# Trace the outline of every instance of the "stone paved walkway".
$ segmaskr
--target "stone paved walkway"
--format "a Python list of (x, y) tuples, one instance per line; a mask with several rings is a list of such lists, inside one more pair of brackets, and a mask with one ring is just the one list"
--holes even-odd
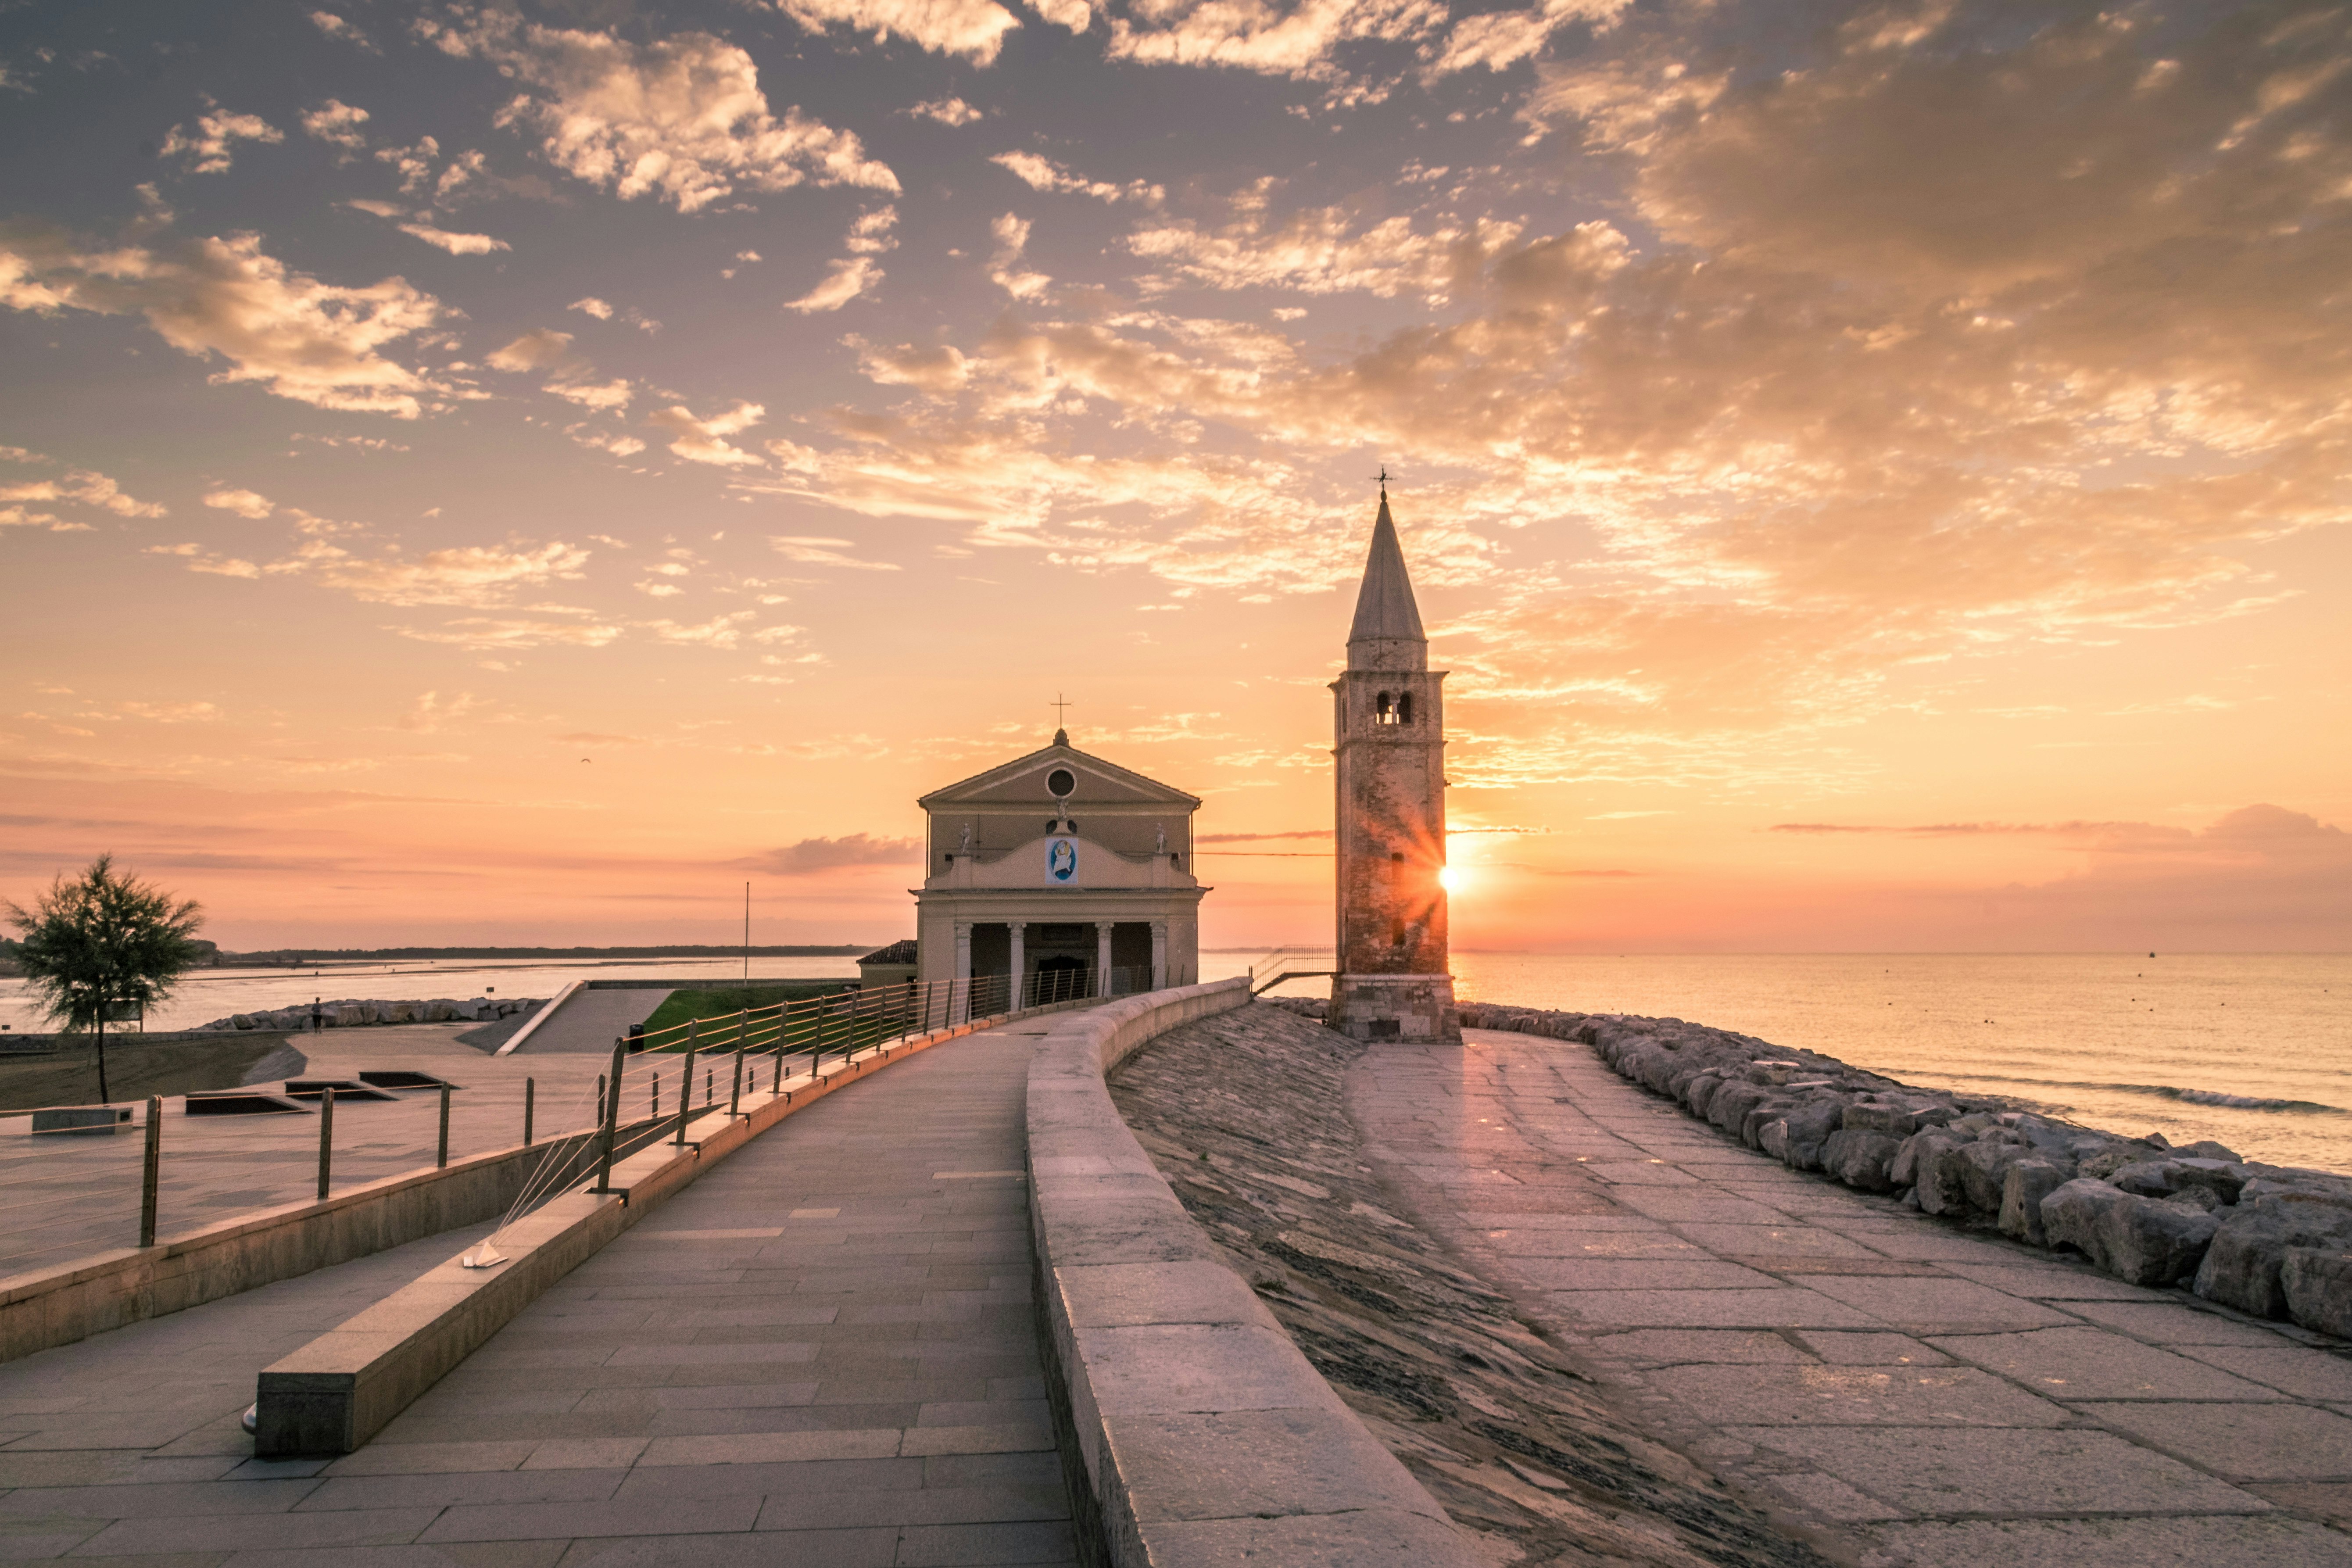
[[(123, 1559), (179, 1568), (255, 1568), (330, 1559), (339, 1568), (609, 1568), (1072, 1563), (1066, 1496), (1044, 1394), (1033, 1310), (1022, 1130), (1026, 1067), (1042, 1024), (1025, 1024), (936, 1047), (835, 1093), (737, 1152), (543, 1296), (358, 1453), (332, 1462), (254, 1462), (234, 1416), (249, 1399), (265, 1320), (263, 1299), (335, 1276), (336, 1269), (1, 1366), (0, 1556)], [(124, 1419), (36, 1422), (39, 1406), (83, 1379), (103, 1384)], [(141, 1379), (172, 1419), (136, 1416)]]
[(1996, 1237), (1974, 1235), (1755, 1154), (1615, 1075), (1587, 1047), (1500, 1032), (1469, 1031), (1465, 1047), (1375, 1043), (1349, 1073), (1349, 1104), (1381, 1173), (1480, 1277), (1512, 1292), (1537, 1326), (1591, 1359), (1669, 1439), (1882, 1564), (2352, 1565), (2352, 1360), (2273, 1327), (2192, 1306), (2184, 1292), (2140, 1289)]

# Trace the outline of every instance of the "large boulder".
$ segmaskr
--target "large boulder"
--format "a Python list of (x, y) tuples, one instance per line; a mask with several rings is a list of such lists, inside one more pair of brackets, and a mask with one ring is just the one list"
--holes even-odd
[(1763, 1086), (1734, 1081), (1726, 1083), (1711, 1099), (1706, 1119), (1714, 1125), (1731, 1135), (1739, 1136), (1748, 1113), (1770, 1096), (1770, 1090)]
[(1686, 1105), (1694, 1115), (1704, 1118), (1707, 1115), (1708, 1103), (1725, 1080), (1719, 1075), (1711, 1072), (1702, 1074), (1692, 1081), (1685, 1098)]
[(2133, 1195), (2098, 1180), (2079, 1177), (2058, 1187), (2041, 1202), (2042, 1223), (2050, 1245), (2075, 1247), (2104, 1271), (2134, 1284), (2159, 1287), (2195, 1273), (2220, 1226), (2212, 1215), (2168, 1202)]
[(2048, 1160), (2030, 1158), (2010, 1164), (2005, 1172), (2002, 1201), (2000, 1206), (1999, 1226), (2002, 1233), (2034, 1246), (2049, 1246), (2042, 1212), (2042, 1201), (2069, 1180), (2068, 1168)]
[(1927, 1213), (1965, 1215), (1970, 1206), (1965, 1174), (1967, 1163), (1965, 1153), (1971, 1145), (1946, 1137), (1930, 1137), (1922, 1146), (1917, 1163), (1916, 1187), (1921, 1208)]
[(1824, 1095), (1808, 1101), (1789, 1114), (1786, 1120), (1787, 1136), (1780, 1157), (1790, 1167), (1801, 1170), (1824, 1169), (1822, 1152), (1827, 1140), (1840, 1129), (1846, 1103), (1841, 1097)]
[(2289, 1251), (2303, 1248), (2352, 1246), (2352, 1212), (2323, 1202), (2299, 1201), (2282, 1195), (2264, 1195), (2234, 1208), (2221, 1220), (2191, 1288), (2200, 1296), (2263, 1319), (2286, 1319), (2291, 1313), (2282, 1269)]
[(1986, 1215), (1999, 1215), (2003, 1205), (2009, 1169), (2035, 1156), (2032, 1148), (2011, 1142), (1981, 1140), (1960, 1150), (1957, 1168), (1969, 1207)]
[(2309, 1330), (2352, 1340), (2352, 1252), (2340, 1248), (2297, 1248), (2287, 1251), (2281, 1270), (2288, 1311), (2295, 1322)]
[(1831, 1134), (1824, 1142), (1822, 1152), (1822, 1168), (1845, 1184), (1864, 1191), (1884, 1193), (1895, 1187), (1890, 1173), (1902, 1145), (1888, 1132), (1848, 1127)]

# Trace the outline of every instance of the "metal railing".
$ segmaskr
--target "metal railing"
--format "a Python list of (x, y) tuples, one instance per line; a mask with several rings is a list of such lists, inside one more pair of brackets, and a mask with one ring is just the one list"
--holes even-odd
[[(1032, 972), (1016, 987), (1009, 975), (869, 987), (704, 1017), (615, 1041), (609, 1071), (576, 1084), (564, 1103), (542, 1107), (538, 1079), (524, 1079), (519, 1117), (520, 1147), (547, 1146), (499, 1228), (592, 1175), (609, 1188), (611, 1164), (663, 1138), (683, 1144), (692, 1118), (721, 1109), (739, 1114), (745, 1092), (780, 1094), (818, 1079), (835, 1058), (845, 1062), (905, 1037), (1062, 1002), (1133, 994), (1151, 987), (1150, 969), (1087, 966)], [(226, 1217), (207, 1188), (248, 1171), (279, 1172), (290, 1162), (309, 1163), (304, 1141), (253, 1138), (257, 1125), (284, 1125), (277, 1116), (196, 1117), (165, 1129), (162, 1098), (150, 1098), (132, 1124), (141, 1131), (138, 1246), (154, 1246), (160, 1222), (184, 1201), (211, 1221)], [(0, 1261), (0, 1275), (19, 1272), (58, 1252), (86, 1254), (120, 1244), (121, 1187), (110, 1197), (98, 1170), (78, 1152), (47, 1194), (16, 1193)], [(424, 1139), (388, 1146), (371, 1113), (337, 1145), (337, 1089), (320, 1086), (316, 1100), (316, 1199), (331, 1196), (339, 1162), (362, 1165), (365, 1182), (415, 1172)], [(438, 1100), (430, 1138), (436, 1169), (451, 1163), (452, 1084), (388, 1090), (367, 1084), (367, 1100)], [(61, 1129), (33, 1135), (74, 1143), (90, 1138), (89, 1154), (120, 1171), (121, 1159), (104, 1160), (104, 1146), (121, 1147), (94, 1129)], [(257, 1084), (236, 1092), (283, 1099), (285, 1091)], [(484, 1104), (468, 1116), (476, 1133), (493, 1105)], [(257, 1194), (261, 1202), (295, 1201), (296, 1194)], [(518, 1147), (500, 1135), (480, 1152)]]

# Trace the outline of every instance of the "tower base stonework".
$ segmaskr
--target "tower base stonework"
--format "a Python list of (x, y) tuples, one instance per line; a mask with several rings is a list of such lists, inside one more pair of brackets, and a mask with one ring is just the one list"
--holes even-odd
[(1459, 1044), (1462, 1038), (1451, 974), (1342, 974), (1336, 976), (1326, 1024), (1339, 1032), (1360, 1040), (1433, 1040)]

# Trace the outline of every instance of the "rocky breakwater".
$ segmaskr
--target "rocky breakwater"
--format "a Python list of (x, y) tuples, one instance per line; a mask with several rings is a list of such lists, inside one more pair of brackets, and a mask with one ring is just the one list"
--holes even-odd
[[(477, 997), (472, 999), (386, 1000), (341, 999), (317, 1004), (324, 1027), (352, 1027), (371, 1026), (462, 1022), (488, 1022), (530, 1012), (543, 1005), (543, 999)], [(300, 1032), (311, 1028), (313, 1005), (307, 1004), (276, 1009), (236, 1014), (198, 1026), (202, 1031), (257, 1030)]]
[(1964, 1225), (1995, 1228), (2026, 1245), (2078, 1251), (2103, 1271), (2137, 1286), (2184, 1285), (2198, 1296), (2254, 1316), (2352, 1339), (2352, 1176), (2246, 1161), (2215, 1142), (2172, 1147), (2160, 1133), (2132, 1139), (2037, 1113), (2014, 1100), (1914, 1088), (1812, 1052), (1783, 1050), (1756, 1038), (1675, 1020), (1464, 1004), (1463, 1025), (1584, 1042), (1618, 1073), (1675, 1100), (1750, 1148), (1867, 1192), (1901, 1193), (1906, 1204)]

